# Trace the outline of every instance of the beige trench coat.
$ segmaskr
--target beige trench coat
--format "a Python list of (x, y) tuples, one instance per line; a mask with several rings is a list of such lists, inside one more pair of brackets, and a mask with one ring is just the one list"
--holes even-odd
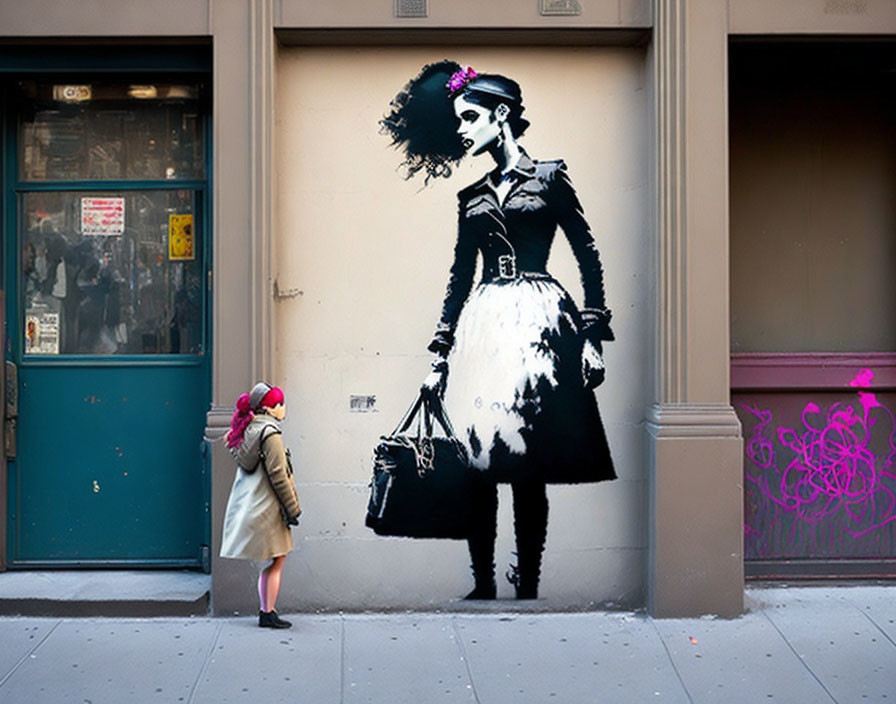
[[(286, 517), (297, 518), (301, 513), (291, 468), (278, 423), (269, 416), (260, 413), (252, 421), (246, 430), (243, 441), (234, 453), (238, 462), (238, 466), (226, 509), (220, 555), (226, 558), (264, 560), (287, 554), (294, 547)], [(260, 449), (265, 455), (264, 465), (258, 461)]]

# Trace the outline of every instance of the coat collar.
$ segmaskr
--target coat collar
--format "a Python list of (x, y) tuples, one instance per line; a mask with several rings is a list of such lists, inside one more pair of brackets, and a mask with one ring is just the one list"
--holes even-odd
[[(526, 151), (521, 148), (521, 156), (518, 162), (509, 170), (525, 178), (533, 178), (536, 174), (536, 162), (530, 158)], [(476, 191), (486, 190), (491, 192), (493, 184), (500, 180), (501, 172), (496, 168), (486, 174), (478, 181), (473, 184), (471, 188)]]
[[(536, 172), (536, 163), (530, 158), (525, 150), (521, 148), (521, 156), (517, 163), (512, 167), (511, 171), (518, 173), (525, 177), (530, 178), (535, 176)], [(490, 173), (500, 178), (500, 171), (496, 169)]]

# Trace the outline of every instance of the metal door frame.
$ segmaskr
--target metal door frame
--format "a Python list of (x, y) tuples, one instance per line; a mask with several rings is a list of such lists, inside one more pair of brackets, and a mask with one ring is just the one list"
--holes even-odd
[[(21, 284), (18, 258), (10, 255), (11, 251), (20, 252), (18, 197), (23, 192), (85, 190), (90, 191), (188, 190), (195, 194), (195, 231), (201, 242), (201, 270), (205, 272), (206, 283), (203, 295), (202, 326), (203, 353), (200, 359), (177, 360), (165, 355), (73, 356), (60, 355), (52, 360), (30, 360), (27, 365), (36, 367), (63, 364), (79, 366), (204, 366), (210, 404), (212, 388), (212, 265), (213, 261), (212, 212), (213, 175), (212, 166), (212, 100), (203, 105), (201, 119), (205, 178), (176, 180), (107, 180), (23, 182), (19, 180), (17, 143), (19, 111), (9, 97), (9, 82), (25, 77), (42, 80), (58, 77), (65, 80), (72, 77), (113, 80), (128, 75), (139, 81), (154, 80), (199, 79), (212, 85), (210, 45), (206, 41), (193, 44), (128, 46), (115, 44), (84, 47), (7, 45), (0, 48), (0, 220), (3, 242), (0, 252), (0, 274), (3, 284), (0, 288), (0, 321), (5, 322), (5, 359), (22, 362), (18, 316), (6, 316), (7, 305), (21, 306)], [(195, 560), (91, 560), (61, 560), (50, 563), (30, 561), (10, 561), (14, 531), (9, 503), (12, 493), (4, 436), (0, 488), (0, 570), (17, 569), (92, 567), (188, 567), (209, 571), (209, 548), (211, 541), (211, 478), (202, 437), (197, 437), (197, 469), (200, 473), (201, 496), (196, 518), (201, 524), (197, 537), (202, 547)], [(5, 365), (0, 365), (0, 383), (3, 387), (0, 408), (5, 409)]]

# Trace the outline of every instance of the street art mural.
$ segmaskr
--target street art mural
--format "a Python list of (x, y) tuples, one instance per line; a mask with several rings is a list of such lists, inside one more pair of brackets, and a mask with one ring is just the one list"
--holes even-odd
[[(395, 96), (380, 127), (403, 156), (402, 169), (406, 179), (421, 173), (425, 181), (452, 176), (452, 167), (466, 156), (488, 155), (492, 170), (458, 193), (458, 232), (441, 314), (428, 348), (432, 355), (431, 373), (421, 387), (429, 409), (450, 419), (473, 478), (465, 498), (472, 515), (467, 534), (475, 584), (467, 599), (495, 599), (495, 558), (498, 482), (512, 485), (517, 558), (506, 574), (521, 599), (537, 598), (548, 517), (546, 484), (596, 482), (616, 477), (594, 391), (604, 380), (603, 344), (614, 339), (605, 297), (603, 270), (598, 250), (563, 160), (535, 160), (519, 142), (528, 128), (520, 84), (508, 77), (445, 61), (428, 65)], [(564, 233), (578, 263), (584, 291), (584, 307), (579, 307), (545, 268), (558, 226)], [(481, 280), (473, 282), (481, 259)]]
[(872, 370), (864, 369), (848, 383), (856, 392), (850, 401), (834, 400), (825, 408), (812, 401), (803, 405), (798, 424), (776, 423), (773, 411), (749, 402), (741, 404), (745, 443), (745, 556), (749, 559), (792, 557), (817, 558), (892, 556), (896, 541), (896, 421), (892, 412), (871, 389), (874, 377)]

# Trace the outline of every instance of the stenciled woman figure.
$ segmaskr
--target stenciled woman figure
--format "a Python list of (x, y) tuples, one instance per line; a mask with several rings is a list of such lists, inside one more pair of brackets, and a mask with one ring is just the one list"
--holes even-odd
[(270, 564), (261, 570), (258, 579), (258, 590), (260, 603), (259, 627), (287, 628), (292, 624), (280, 618), (275, 609), (286, 555), (294, 548), (289, 526), (297, 524), (301, 511), (295, 487), (289, 452), (284, 446), (280, 424), (287, 414), (283, 391), (264, 382), (258, 382), (248, 394), (243, 394), (238, 398), (226, 442), (238, 465), (225, 513), (221, 557), (262, 561), (271, 560)]
[[(475, 584), (467, 599), (494, 599), (496, 594), (494, 549), (496, 536), (497, 483), (508, 482), (512, 485), (517, 561), (506, 574), (521, 599), (537, 598), (548, 516), (547, 483), (584, 483), (616, 478), (593, 389), (605, 379), (601, 343), (614, 339), (605, 300), (602, 268), (596, 246), (563, 161), (532, 160), (518, 141), (528, 127), (519, 85), (508, 77), (479, 73), (449, 61), (428, 65), (397, 95), (381, 125), (405, 155), (406, 178), (424, 169), (427, 178), (447, 175), (462, 156), (488, 154), (496, 168), (458, 194), (458, 235), (441, 317), (429, 347), (435, 356), (423, 390), (442, 394), (447, 412), (467, 450), (479, 479), (472, 497), (474, 526), (468, 541)], [(579, 266), (584, 290), (584, 307), (579, 310), (565, 290), (545, 269), (557, 226), (565, 233)], [(482, 257), (482, 280), (473, 288), (474, 273), (478, 255)]]

